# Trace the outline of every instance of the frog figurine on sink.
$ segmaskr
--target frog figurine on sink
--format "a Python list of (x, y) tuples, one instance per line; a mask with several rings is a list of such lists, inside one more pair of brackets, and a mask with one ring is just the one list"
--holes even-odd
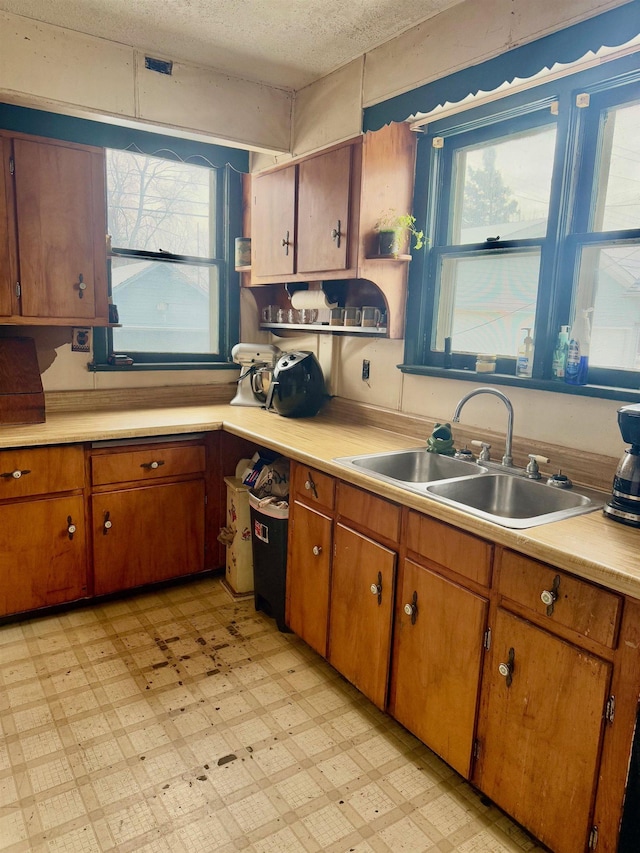
[(452, 435), (451, 424), (449, 423), (442, 424), (436, 423), (432, 432), (427, 441), (426, 448), (427, 452), (436, 453), (447, 456), (455, 456), (454, 440)]

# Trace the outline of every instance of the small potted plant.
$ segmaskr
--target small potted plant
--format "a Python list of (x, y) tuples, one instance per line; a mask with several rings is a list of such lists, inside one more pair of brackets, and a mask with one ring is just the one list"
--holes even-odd
[(424, 246), (424, 231), (418, 231), (415, 226), (415, 217), (410, 213), (399, 214), (396, 210), (392, 209), (382, 214), (376, 226), (378, 237), (378, 255), (398, 257), (408, 238), (414, 237), (415, 241), (413, 248), (418, 250)]

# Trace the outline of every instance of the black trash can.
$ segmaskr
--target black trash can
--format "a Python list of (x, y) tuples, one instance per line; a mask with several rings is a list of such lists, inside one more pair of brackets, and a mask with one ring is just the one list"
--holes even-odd
[(285, 606), (288, 518), (288, 506), (278, 506), (273, 503), (267, 503), (260, 507), (260, 499), (250, 493), (249, 498), (251, 519), (254, 574), (254, 593), (255, 609), (260, 610), (275, 619), (278, 629), (284, 632), (289, 632), (285, 622)]

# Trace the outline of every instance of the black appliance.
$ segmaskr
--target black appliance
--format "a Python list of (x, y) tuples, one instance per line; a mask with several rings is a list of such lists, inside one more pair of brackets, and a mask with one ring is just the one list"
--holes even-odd
[(619, 463), (614, 478), (613, 485), (612, 498), (605, 506), (603, 511), (608, 517), (632, 526), (640, 527), (640, 404), (635, 404), (618, 409), (618, 424), (624, 441), (631, 445), (625, 452)]
[(320, 365), (312, 352), (304, 351), (294, 351), (282, 355), (276, 362), (265, 405), (268, 410), (273, 409), (282, 416), (295, 418), (313, 416), (319, 411), (325, 396), (324, 378)]

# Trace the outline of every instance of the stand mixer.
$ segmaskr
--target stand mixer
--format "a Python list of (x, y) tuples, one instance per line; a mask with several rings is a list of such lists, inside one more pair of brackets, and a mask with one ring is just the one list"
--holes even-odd
[(232, 349), (232, 355), (233, 361), (241, 365), (241, 372), (237, 382), (237, 391), (230, 403), (231, 405), (260, 407), (264, 405), (275, 365), (281, 353), (280, 349), (274, 345), (253, 343), (238, 343)]
[(605, 506), (603, 512), (610, 518), (635, 527), (640, 527), (640, 404), (634, 404), (618, 409), (618, 424), (624, 441), (631, 445), (625, 452), (618, 465), (613, 484), (612, 498)]

